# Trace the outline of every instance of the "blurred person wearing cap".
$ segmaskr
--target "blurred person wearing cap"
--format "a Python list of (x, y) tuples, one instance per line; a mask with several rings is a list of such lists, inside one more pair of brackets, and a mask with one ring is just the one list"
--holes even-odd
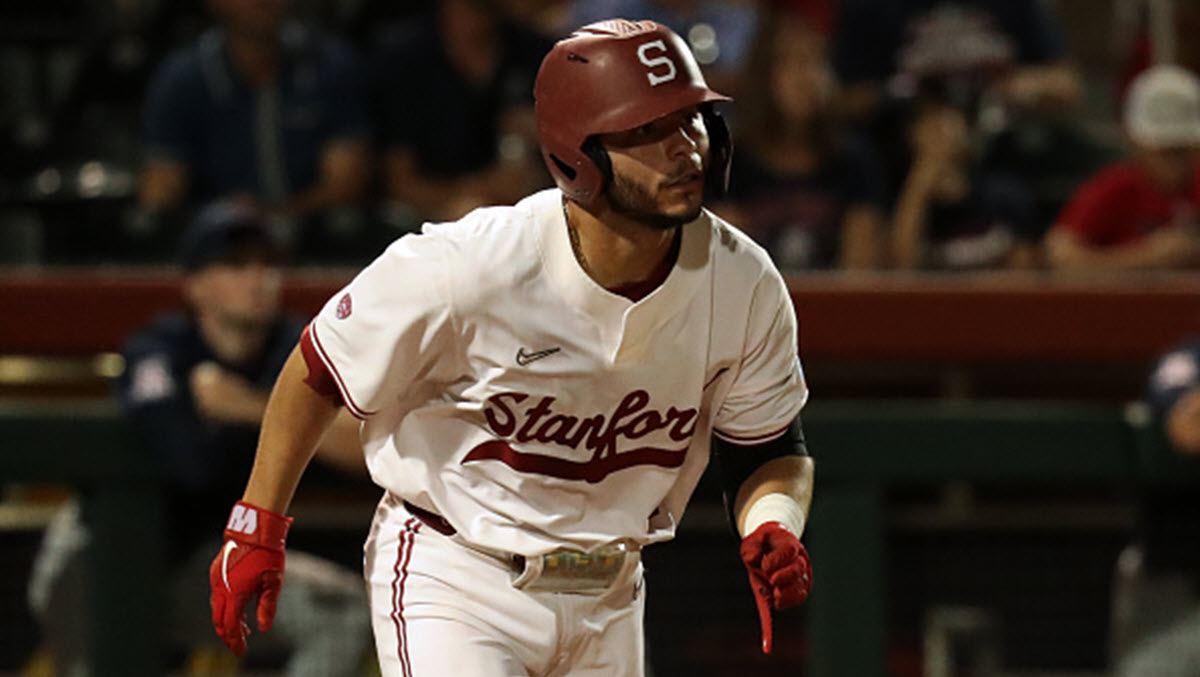
[(1064, 270), (1152, 270), (1191, 269), (1200, 265), (1200, 78), (1178, 66), (1160, 65), (1144, 72), (1131, 84), (1123, 115), (1123, 128), (1132, 152), (1132, 158), (1104, 169), (1077, 190), (1045, 238), (1046, 256), (1053, 267)]
[[(167, 312), (131, 334), (122, 351), (126, 368), (113, 387), (118, 406), (165, 474), (169, 639), (173, 647), (198, 648), (218, 642), (202, 609), (207, 599), (206, 571), (215, 532), (224, 524), (226, 506), (240, 494), (242, 479), (250, 466), (270, 387), (303, 327), (302, 320), (281, 311), (281, 248), (255, 211), (243, 205), (219, 202), (203, 209), (182, 237), (180, 249), (186, 310)], [(369, 639), (368, 616), (360, 581), (353, 572), (317, 556), (300, 554), (288, 582), (294, 589), (280, 597), (280, 605), (291, 610), (278, 629), (275, 649), (290, 652), (287, 676), (355, 675)], [(68, 504), (45, 536), (30, 586), (30, 600), (43, 629), (58, 675), (87, 675), (83, 567), (88, 534), (86, 500)], [(356, 421), (347, 415), (339, 419), (323, 442), (320, 457), (345, 481), (358, 482), (364, 473)]]
[(963, 105), (986, 99), (1003, 106), (1011, 116), (1023, 112), (1051, 112), (1073, 107), (1083, 94), (1078, 70), (1070, 61), (1055, 10), (1040, 0), (843, 0), (838, 4), (832, 45), (834, 66), (844, 86), (841, 99), (844, 110), (857, 121), (867, 121), (894, 97), (917, 86), (931, 86), (954, 93)]
[(814, 580), (802, 540), (813, 488), (814, 466), (805, 446), (800, 417), (808, 392), (798, 355), (797, 320), (786, 285), (764, 249), (703, 206), (726, 190), (733, 140), (716, 106), (729, 98), (709, 88), (684, 39), (659, 23), (614, 19), (584, 26), (560, 41), (544, 56), (533, 89), (542, 157), (557, 185), (508, 206), (479, 208), (456, 222), (431, 224), (399, 239), (327, 302), (302, 335), (272, 391), (254, 465), (242, 497), (233, 507), (210, 571), (214, 626), (235, 654), (247, 649), (248, 613), (263, 630), (286, 612), (271, 602), (286, 587), (288, 506), (328, 424), (345, 408), (361, 419), (368, 469), (383, 493), (365, 547), (365, 567), (379, 667), (384, 677), (512, 676), (641, 677), (645, 672), (643, 548), (672, 538), (710, 457), (716, 456), (749, 587), (743, 610), (748, 623), (757, 614), (764, 652), (773, 649), (773, 613), (803, 603)]

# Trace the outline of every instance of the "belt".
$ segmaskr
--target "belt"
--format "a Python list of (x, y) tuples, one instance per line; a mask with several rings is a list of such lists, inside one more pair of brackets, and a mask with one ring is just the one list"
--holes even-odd
[[(437, 532), (445, 536), (453, 536), (458, 532), (445, 518), (437, 514), (414, 505), (405, 499), (402, 504), (406, 510), (422, 523)], [(526, 558), (518, 553), (506, 557), (498, 557), (510, 565), (515, 572), (521, 572), (525, 570)]]
[(456, 534), (456, 530), (445, 518), (432, 512), (418, 507), (404, 499), (403, 505), (407, 511), (427, 526), (446, 536), (452, 536)]
[[(635, 569), (640, 559), (640, 546), (622, 541), (592, 554), (568, 550), (556, 550), (531, 559), (519, 554), (503, 555), (489, 553), (508, 565), (516, 576), (512, 584), (518, 588), (555, 592), (599, 593), (610, 588), (615, 581), (626, 578)], [(404, 499), (403, 506), (414, 517), (435, 531), (448, 537), (457, 534), (456, 529), (442, 516), (414, 505)]]

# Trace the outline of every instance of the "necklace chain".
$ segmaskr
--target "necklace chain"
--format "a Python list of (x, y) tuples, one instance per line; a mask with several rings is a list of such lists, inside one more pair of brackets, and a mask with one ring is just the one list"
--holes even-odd
[(570, 245), (575, 258), (585, 273), (594, 278), (594, 276), (587, 262), (582, 250), (577, 229), (572, 222), (567, 207), (565, 199), (562, 204), (562, 209), (568, 232)]

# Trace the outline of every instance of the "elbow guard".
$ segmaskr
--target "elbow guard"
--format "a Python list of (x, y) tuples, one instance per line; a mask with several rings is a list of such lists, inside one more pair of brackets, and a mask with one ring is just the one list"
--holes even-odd
[(733, 512), (738, 493), (742, 485), (759, 467), (776, 458), (792, 455), (805, 456), (809, 455), (806, 447), (800, 415), (798, 414), (784, 432), (776, 438), (760, 444), (748, 445), (736, 444), (714, 435), (712, 446), (713, 455), (721, 480), (725, 506), (732, 525), (737, 525)]

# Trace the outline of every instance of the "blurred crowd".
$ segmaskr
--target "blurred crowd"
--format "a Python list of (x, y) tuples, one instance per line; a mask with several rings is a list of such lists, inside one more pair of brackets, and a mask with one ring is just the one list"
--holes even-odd
[(172, 261), (183, 224), (213, 200), (249, 205), (263, 213), (297, 265), (360, 265), (424, 221), (454, 219), (479, 206), (509, 203), (552, 183), (541, 162), (533, 116), (532, 84), (538, 65), (554, 40), (589, 22), (614, 16), (655, 19), (685, 36), (711, 84), (736, 100), (726, 107), (737, 145), (728, 198), (710, 206), (765, 245), (783, 270), (1174, 269), (1200, 267), (1200, 87), (1194, 41), (1172, 39), (1200, 21), (1200, 1), (1176, 0), (1164, 33), (1145, 2), (1117, 0), (1097, 12), (1124, 6), (1122, 53), (1113, 57), (1111, 135), (1097, 134), (1081, 123), (1094, 99), (1066, 42), (1056, 4), (1037, 0), (364, 0), (50, 0), (7, 7), (0, 33), (0, 264), (154, 263)]

